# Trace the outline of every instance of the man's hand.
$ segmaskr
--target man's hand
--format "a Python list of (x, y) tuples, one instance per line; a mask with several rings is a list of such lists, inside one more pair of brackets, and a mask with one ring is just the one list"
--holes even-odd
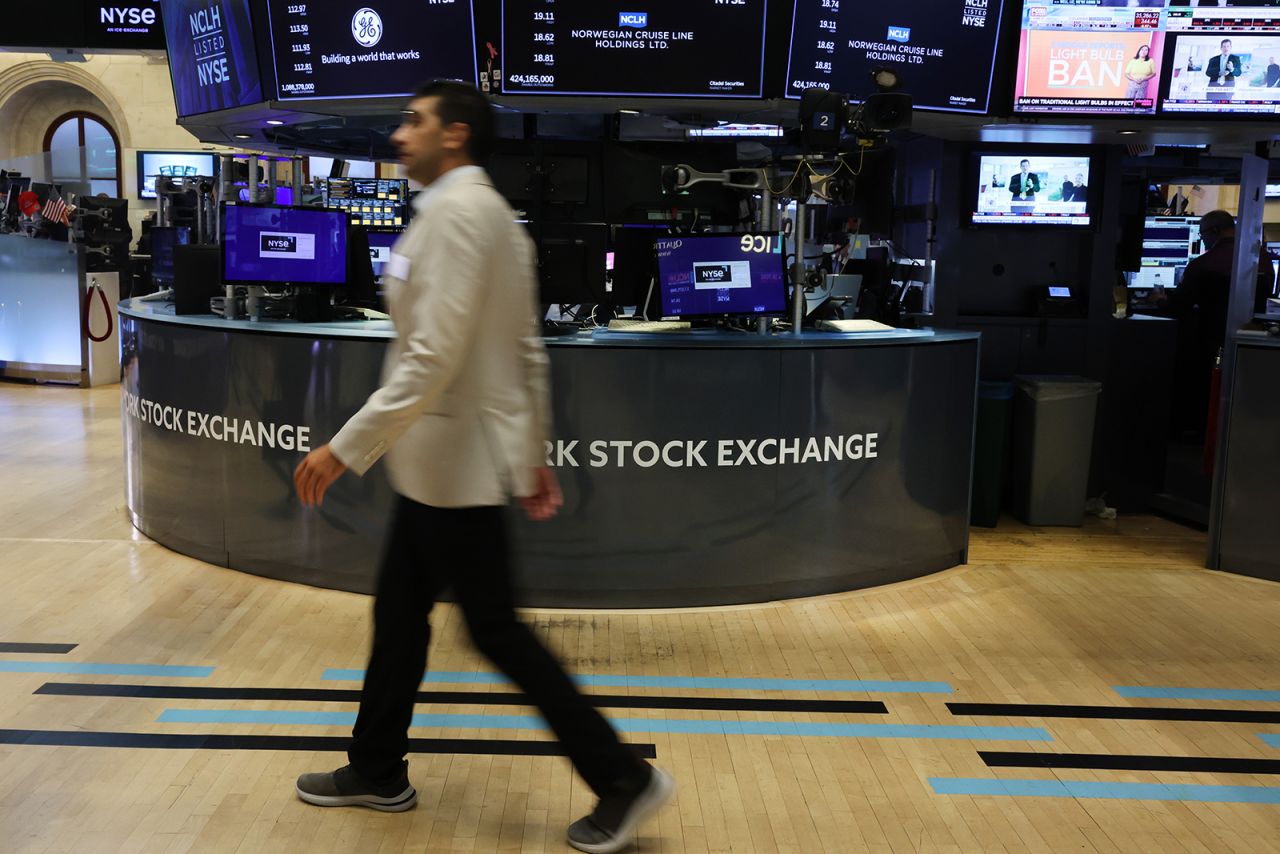
[(563, 503), (563, 497), (554, 472), (548, 467), (544, 466), (535, 470), (537, 483), (535, 493), (519, 499), (529, 519), (533, 521), (547, 521), (554, 517)]
[(347, 466), (337, 458), (327, 444), (311, 451), (295, 469), (294, 482), (300, 499), (303, 505), (309, 507), (320, 505), (328, 488), (347, 470)]

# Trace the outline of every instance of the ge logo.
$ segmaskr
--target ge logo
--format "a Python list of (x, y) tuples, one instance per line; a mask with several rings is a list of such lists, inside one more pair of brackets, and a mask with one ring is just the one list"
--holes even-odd
[(383, 25), (380, 15), (374, 10), (364, 6), (358, 10), (352, 18), (351, 29), (353, 37), (363, 47), (373, 47), (379, 42), (383, 34)]

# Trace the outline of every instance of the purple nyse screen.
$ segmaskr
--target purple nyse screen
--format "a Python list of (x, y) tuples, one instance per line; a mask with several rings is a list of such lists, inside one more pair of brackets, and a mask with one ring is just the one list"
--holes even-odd
[(658, 265), (663, 316), (702, 316), (779, 313), (787, 309), (781, 235), (774, 233), (736, 234), (662, 237), (654, 241)]
[(224, 281), (231, 283), (278, 283), (340, 285), (346, 283), (347, 257), (347, 217), (344, 212), (319, 209), (260, 206), (226, 205), (224, 226)]

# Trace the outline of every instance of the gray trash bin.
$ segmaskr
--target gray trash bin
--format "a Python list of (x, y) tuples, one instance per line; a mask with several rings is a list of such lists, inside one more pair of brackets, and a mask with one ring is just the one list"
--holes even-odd
[(1051, 375), (1023, 375), (1015, 377), (1013, 487), (1013, 507), (1015, 516), (1027, 524), (1039, 526), (1082, 526), (1091, 459), (1097, 402), (1102, 383), (1082, 377)]

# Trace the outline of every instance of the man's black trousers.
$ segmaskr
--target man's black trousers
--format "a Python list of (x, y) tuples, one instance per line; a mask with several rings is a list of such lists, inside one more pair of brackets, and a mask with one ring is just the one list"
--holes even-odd
[(511, 579), (511, 559), (503, 507), (445, 508), (426, 506), (400, 496), (397, 500), (389, 539), (379, 573), (374, 608), (374, 639), (349, 758), (356, 771), (369, 780), (381, 781), (398, 776), (405, 753), (416, 694), (426, 670), (430, 611), (441, 591), (451, 588), (476, 647), (519, 687), (538, 708), (584, 779), (599, 796), (648, 776), (640, 760), (621, 744), (613, 728), (579, 693), (566, 672), (526, 626), (516, 620)]

